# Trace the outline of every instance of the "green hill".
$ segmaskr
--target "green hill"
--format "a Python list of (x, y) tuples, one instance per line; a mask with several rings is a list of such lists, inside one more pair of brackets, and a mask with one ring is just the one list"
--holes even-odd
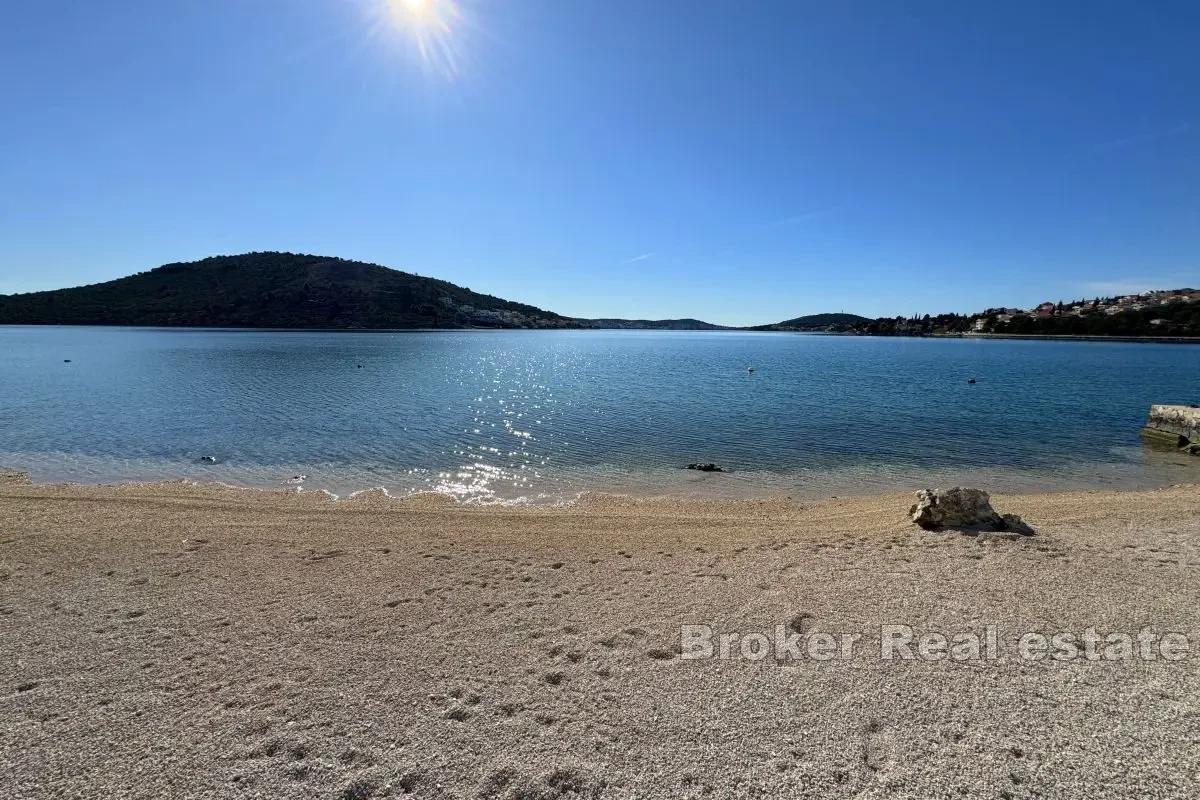
[(0, 324), (43, 324), (305, 328), (349, 328), (578, 327), (572, 320), (534, 307), (480, 294), (447, 282), (354, 261), (288, 253), (253, 253), (244, 255), (215, 257), (192, 263), (169, 264), (147, 272), (91, 286), (0, 297)]
[(268, 252), (210, 258), (192, 263), (177, 263), (109, 282), (82, 287), (0, 297), (0, 324), (33, 324), (362, 329), (463, 328), (650, 328), (705, 329), (717, 327), (695, 320), (642, 321), (573, 319), (524, 304), (480, 294), (442, 280), (423, 277), (372, 264), (318, 256)]
[(799, 317), (770, 325), (756, 326), (750, 330), (802, 331), (809, 330), (825, 330), (843, 328), (847, 328), (870, 321), (869, 319), (858, 315), (845, 313), (822, 313)]

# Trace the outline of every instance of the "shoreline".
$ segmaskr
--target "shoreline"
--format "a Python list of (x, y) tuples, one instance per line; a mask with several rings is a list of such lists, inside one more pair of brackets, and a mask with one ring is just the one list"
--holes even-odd
[(1192, 344), (1200, 344), (1200, 337), (1172, 336), (1112, 336), (1090, 335), (1061, 335), (1015, 334), (964, 333), (955, 337), (945, 335), (940, 338), (993, 339), (1011, 339), (1081, 341), (1106, 341), (1146, 343)]
[[(1020, 340), (1147, 343), (1184, 344), (1200, 344), (1200, 337), (1174, 336), (1121, 336), (1085, 335), (1016, 334), (974, 333), (970, 332), (956, 333), (932, 333), (924, 335), (894, 335), (868, 334), (849, 332), (822, 332), (831, 335), (874, 338), (931, 339)], [(794, 333), (807, 333), (804, 331), (790, 331)]]
[[(575, 519), (585, 524), (593, 517), (621, 517), (637, 523), (666, 518), (685, 520), (721, 519), (755, 528), (772, 523), (803, 521), (804, 531), (842, 517), (865, 514), (876, 519), (888, 518), (888, 529), (913, 528), (907, 513), (919, 492), (893, 488), (871, 493), (849, 493), (801, 499), (780, 493), (736, 498), (678, 494), (636, 495), (619, 492), (583, 490), (571, 498), (553, 503), (476, 502), (433, 490), (394, 495), (379, 486), (343, 495), (300, 487), (256, 487), (177, 480), (101, 484), (32, 482), (26, 473), (0, 468), (0, 510), (8, 502), (162, 505), (198, 509), (210, 507), (269, 514), (324, 512), (355, 515), (365, 511), (392, 519), (429, 514), (472, 517)], [(1163, 500), (1175, 506), (1180, 499), (1193, 499), (1200, 510), (1200, 485), (1199, 481), (1151, 488), (1127, 489), (1102, 488), (1012, 492), (995, 492), (985, 487), (997, 509), (1031, 515), (1038, 525), (1069, 520), (1095, 522), (1103, 518), (1133, 521)], [(1200, 512), (1185, 504), (1184, 518), (1200, 527)], [(1063, 508), (1073, 509), (1065, 518), (1045, 515)]]
[(833, 331), (817, 329), (791, 329), (761, 330), (762, 326), (690, 328), (622, 327), (525, 327), (387, 328), (334, 328), (258, 327), (171, 325), (136, 325), (118, 324), (0, 323), (0, 328), (93, 328), (173, 331), (309, 333), (452, 333), (475, 332), (611, 332), (615, 331), (665, 333), (735, 333), (798, 334), (820, 336), (839, 336), (864, 338), (1018, 340), (1200, 344), (1200, 337), (1178, 336), (1123, 336), (972, 333), (933, 333), (922, 335), (872, 334), (849, 331)]
[[(1101, 462), (1056, 469), (1029, 467), (917, 467), (909, 465), (880, 465), (875, 469), (825, 469), (797, 472), (749, 471), (705, 472), (680, 468), (662, 468), (653, 471), (568, 473), (520, 488), (509, 487), (502, 481), (495, 484), (411, 480), (411, 473), (399, 472), (389, 478), (374, 471), (332, 472), (313, 467), (251, 465), (234, 468), (199, 468), (171, 470), (167, 464), (144, 465), (133, 470), (127, 465), (90, 465), (66, 470), (41, 464), (36, 471), (18, 459), (19, 468), (0, 463), (0, 482), (38, 486), (90, 488), (177, 487), (326, 497), (337, 503), (365, 494), (377, 494), (399, 501), (415, 497), (443, 497), (463, 506), (532, 508), (569, 506), (585, 495), (627, 497), (634, 501), (734, 503), (781, 499), (807, 504), (831, 497), (879, 497), (914, 493), (920, 489), (974, 486), (1002, 495), (1038, 495), (1089, 492), (1140, 492), (1200, 483), (1193, 457), (1180, 455), (1176, 448), (1148, 448), (1149, 462)], [(282, 477), (294, 473), (305, 480)]]

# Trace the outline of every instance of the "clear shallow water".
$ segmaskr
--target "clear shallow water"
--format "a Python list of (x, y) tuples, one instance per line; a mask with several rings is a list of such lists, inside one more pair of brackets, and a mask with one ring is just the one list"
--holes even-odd
[[(1155, 486), (1200, 480), (1199, 460), (1143, 447), (1137, 433), (1152, 402), (1200, 402), (1200, 348), (1154, 344), (865, 338), (752, 333), (591, 331), (295, 332), (81, 328), (0, 327), (0, 465), (29, 470), (37, 481), (106, 482), (184, 478), (274, 488), (305, 474), (304, 487), (343, 494), (380, 485), (395, 493), (435, 490), (474, 500), (558, 501), (587, 489), (732, 497), (782, 493), (803, 497), (912, 489), (929, 484), (968, 483), (1002, 491)], [(678, 469), (692, 461), (715, 461), (733, 472), (712, 476)]]

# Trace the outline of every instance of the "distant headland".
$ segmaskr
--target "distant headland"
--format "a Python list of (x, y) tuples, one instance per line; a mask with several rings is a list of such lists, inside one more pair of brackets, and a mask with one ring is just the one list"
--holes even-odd
[(1149, 338), (1177, 341), (1200, 338), (1200, 289), (1181, 288), (1110, 297), (1076, 300), (1068, 303), (1047, 301), (1031, 309), (993, 308), (971, 315), (946, 314), (934, 316), (884, 318), (846, 327), (848, 332), (872, 335), (919, 336), (955, 335), (988, 337), (1097, 339), (1110, 338), (1132, 339)]
[(1052, 338), (1156, 338), (1179, 341), (1200, 340), (1200, 290), (1185, 288), (1062, 303), (1046, 302), (1033, 309), (993, 308), (974, 315), (948, 314), (873, 319), (848, 313), (815, 314), (748, 328), (730, 328), (690, 318), (662, 320), (592, 319), (569, 317), (529, 305), (487, 295), (444, 281), (368, 263), (329, 257), (278, 252), (258, 252), (163, 266), (109, 282), (80, 287), (13, 295), (0, 295), (0, 324), (332, 329), (608, 329), (793, 331), (885, 336), (1002, 336)]

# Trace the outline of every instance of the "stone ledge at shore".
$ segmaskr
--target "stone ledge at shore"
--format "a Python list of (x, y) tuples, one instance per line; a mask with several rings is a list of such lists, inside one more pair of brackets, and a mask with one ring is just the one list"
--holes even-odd
[(1195, 455), (1200, 446), (1200, 407), (1183, 405), (1152, 405), (1150, 411), (1149, 418), (1146, 425), (1142, 430), (1142, 434), (1148, 439), (1188, 450)]

